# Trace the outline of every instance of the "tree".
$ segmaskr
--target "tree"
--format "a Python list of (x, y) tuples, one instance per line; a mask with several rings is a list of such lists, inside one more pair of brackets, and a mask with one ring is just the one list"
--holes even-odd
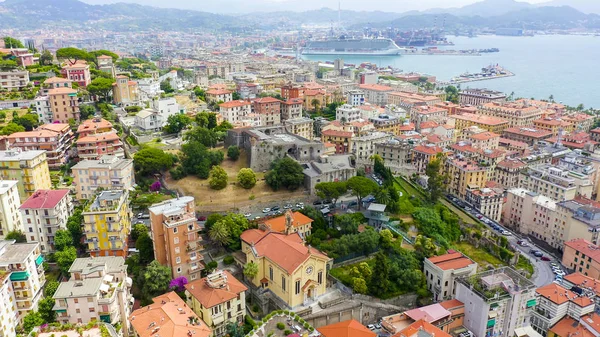
[(459, 94), (458, 90), (455, 86), (449, 85), (451, 86), (447, 86), (444, 91), (446, 92), (446, 100), (456, 104), (458, 104), (459, 100)]
[(66, 275), (67, 275), (72, 264), (77, 257), (77, 251), (75, 247), (71, 246), (66, 248), (62, 251), (58, 251), (54, 254), (58, 265), (61, 271)]
[(311, 104), (314, 108), (314, 111), (317, 112), (318, 112), (318, 109), (320, 105), (320, 101), (316, 98), (314, 98), (315, 99), (312, 99)]
[(178, 133), (189, 125), (190, 125), (192, 121), (187, 115), (183, 114), (175, 114), (168, 117), (167, 121), (167, 125), (165, 125), (163, 129), (166, 133), (173, 134)]
[(362, 262), (357, 266), (353, 267), (350, 271), (350, 276), (355, 277), (359, 277), (364, 279), (368, 281), (372, 277), (373, 271), (372, 271), (370, 266), (366, 262)]
[(144, 147), (139, 151), (135, 153), (133, 157), (134, 161), (134, 166), (137, 172), (138, 172), (142, 175), (147, 176), (163, 172), (172, 167), (173, 165), (173, 157), (169, 154), (160, 149), (147, 147)]
[(88, 52), (88, 61), (95, 63), (97, 67), (98, 66), (98, 62), (97, 60), (98, 56), (109, 56), (112, 58), (113, 62), (116, 62), (119, 57), (117, 54), (108, 50), (94, 50), (96, 51), (92, 51)]
[(90, 105), (85, 105), (81, 104), (79, 108), (80, 108), (80, 120), (84, 120), (92, 118), (96, 113), (96, 110), (94, 106)]
[(251, 280), (258, 275), (258, 265), (252, 261), (251, 261), (244, 266), (243, 271), (244, 276)]
[(207, 231), (211, 231), (210, 230), (214, 224), (224, 218), (224, 215), (223, 215), (219, 213), (211, 213), (207, 218), (205, 224), (205, 228)]
[(97, 77), (87, 86), (87, 90), (90, 94), (103, 97), (104, 101), (108, 103), (108, 101), (113, 89), (113, 84), (115, 80), (111, 78)]
[(371, 292), (376, 295), (382, 295), (388, 292), (390, 284), (389, 277), (390, 267), (390, 263), (388, 257), (381, 251), (376, 254), (374, 268), (370, 286)]
[(45, 66), (52, 64), (54, 57), (52, 53), (48, 50), (44, 50), (41, 55), (39, 59), (40, 65)]
[(360, 211), (362, 204), (362, 199), (377, 190), (378, 186), (374, 181), (368, 178), (356, 176), (351, 178), (347, 181), (347, 185), (352, 194), (357, 197), (357, 202)]
[(33, 113), (28, 113), (20, 117), (13, 118), (12, 122), (22, 126), (26, 131), (31, 131), (34, 129), (39, 126), (39, 117), (37, 114)]
[(218, 166), (213, 166), (210, 172), (209, 179), (209, 184), (211, 188), (216, 190), (220, 190), (226, 187), (228, 182), (228, 177), (227, 173), (222, 167)]
[(140, 263), (144, 265), (149, 263), (154, 260), (154, 253), (152, 240), (147, 232), (140, 235), (136, 241), (135, 247), (139, 251), (140, 255)]
[(88, 60), (90, 57), (88, 53), (86, 51), (79, 49), (71, 47), (67, 47), (69, 48), (62, 48), (57, 50), (56, 53), (56, 57), (59, 59), (66, 59), (69, 63), (71, 65), (75, 64), (78, 60)]
[(171, 280), (171, 282), (169, 284), (169, 289), (173, 289), (178, 292), (181, 292), (185, 290), (185, 286), (188, 282), (187, 278), (185, 276), (181, 276)]
[(239, 185), (246, 189), (249, 189), (255, 186), (256, 182), (256, 175), (252, 169), (248, 168), (242, 168), (238, 173), (237, 177), (237, 181)]
[(166, 80), (163, 80), (160, 84), (160, 90), (164, 91), (167, 94), (173, 93), (175, 91), (172, 87), (170, 82), (167, 78)]
[(429, 193), (428, 198), (430, 202), (435, 203), (443, 193), (443, 188), (445, 179), (444, 175), (440, 172), (442, 164), (443, 156), (439, 156), (427, 164), (425, 172), (428, 178), (427, 183), (427, 189)]
[(577, 111), (582, 111), (584, 110), (584, 106), (583, 104), (579, 104), (576, 108)]
[(415, 250), (421, 253), (422, 253), (425, 258), (428, 258), (435, 255), (437, 251), (437, 247), (432, 239), (424, 236), (422, 235), (417, 235), (414, 246)]
[(52, 310), (55, 304), (55, 300), (51, 297), (45, 297), (38, 302), (38, 311), (41, 317), (44, 321), (46, 323), (51, 323), (55, 322), (56, 318), (56, 311)]
[(44, 319), (42, 318), (40, 313), (36, 311), (31, 311), (24, 317), (23, 318), (23, 329), (25, 333), (25, 334), (29, 334), (33, 329), (34, 328), (39, 326), (45, 323)]
[(272, 164), (272, 168), (265, 176), (266, 183), (275, 191), (282, 187), (292, 191), (297, 189), (303, 184), (304, 180), (303, 167), (297, 162), (289, 157), (285, 157), (282, 159), (277, 160)]
[(392, 246), (393, 235), (391, 231), (387, 228), (380, 231), (380, 247), (386, 250), (391, 248)]
[(213, 226), (209, 232), (209, 236), (213, 242), (223, 247), (229, 245), (231, 242), (231, 234), (228, 228), (226, 222), (220, 221)]
[(167, 292), (169, 288), (169, 284), (171, 279), (171, 269), (166, 266), (162, 266), (158, 261), (154, 260), (147, 266), (143, 276), (144, 281), (143, 292), (151, 297), (157, 296)]
[(202, 144), (206, 147), (210, 147), (211, 148), (216, 146), (218, 139), (217, 135), (216, 135), (215, 131), (202, 127), (196, 127), (184, 135), (184, 140), (192, 141), (196, 141)]
[(54, 241), (54, 248), (58, 251), (62, 251), (66, 248), (73, 245), (73, 239), (71, 234), (70, 231), (66, 230), (58, 230), (55, 232)]
[(356, 293), (363, 294), (367, 294), (368, 290), (367, 284), (365, 280), (366, 279), (364, 279), (360, 277), (354, 277), (352, 280), (352, 288)]
[(83, 208), (79, 207), (74, 210), (74, 214), (70, 216), (67, 221), (67, 228), (71, 234), (74, 244), (77, 248), (81, 246), (81, 242), (82, 232), (81, 225), (83, 221), (82, 209)]
[(344, 234), (354, 234), (358, 233), (358, 228), (360, 223), (353, 214), (346, 214), (342, 215), (335, 216), (335, 226), (340, 228), (341, 232)]
[(241, 97), (238, 92), (234, 91), (232, 94), (232, 100), (240, 100), (241, 98)]
[(226, 332), (228, 337), (245, 337), (245, 333), (242, 325), (236, 323), (228, 322), (225, 327)]
[[(378, 203), (386, 205), (390, 203), (391, 199), (390, 192), (387, 188), (378, 188), (375, 193), (375, 198)], [(397, 193), (395, 190), (392, 192)]]
[(184, 174), (192, 174), (198, 176), (199, 178), (206, 179), (209, 177), (210, 169), (214, 166), (220, 164), (223, 160), (224, 156), (221, 151), (209, 151), (202, 143), (192, 140), (182, 145), (181, 153), (180, 157), (181, 165)]
[(336, 182), (322, 182), (315, 185), (316, 194), (322, 199), (331, 199), (334, 205), (335, 203), (336, 205), (338, 198), (347, 193), (348, 189), (346, 182), (342, 181)]
[(131, 232), (131, 240), (133, 241), (137, 241), (138, 239), (139, 238), (144, 235), (148, 235), (148, 227), (144, 224), (135, 224)]
[(5, 237), (5, 240), (15, 240), (16, 243), (25, 243), (27, 242), (26, 235), (20, 231), (15, 230), (15, 231), (8, 232)]
[(3, 38), (5, 47), (9, 49), (16, 48), (25, 48), (25, 47), (21, 41), (17, 39), (7, 36)]
[(238, 146), (232, 145), (234, 146), (229, 146), (227, 150), (227, 154), (228, 158), (235, 161), (239, 158), (240, 154), (240, 150)]
[(44, 289), (44, 296), (48, 297), (52, 297), (56, 291), (60, 284), (58, 281), (54, 280), (49, 280), (51, 281), (46, 282)]

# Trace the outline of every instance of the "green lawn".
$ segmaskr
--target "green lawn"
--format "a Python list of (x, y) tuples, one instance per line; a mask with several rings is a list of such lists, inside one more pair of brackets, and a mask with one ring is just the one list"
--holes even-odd
[(473, 224), (478, 224), (478, 222), (474, 220), (471, 216), (466, 213), (453, 205), (453, 204), (442, 198), (440, 198), (439, 201), (448, 208), (460, 218), (464, 223)]
[(505, 265), (502, 261), (489, 253), (482, 248), (477, 248), (470, 244), (466, 242), (458, 242), (453, 244), (453, 248), (461, 252), (472, 259), (474, 261), (480, 266), (485, 268), (486, 266), (491, 265), (495, 267), (499, 267)]
[(520, 255), (517, 264), (515, 265), (515, 269), (520, 270), (524, 270), (528, 273), (528, 277), (530, 277), (533, 275), (534, 269), (533, 265), (531, 263), (527, 258), (522, 255)]
[(161, 142), (157, 142), (156, 140), (153, 140), (153, 141), (145, 143), (142, 143), (141, 145), (146, 147), (153, 148), (158, 148), (158, 149), (162, 148), (166, 146), (167, 145)]

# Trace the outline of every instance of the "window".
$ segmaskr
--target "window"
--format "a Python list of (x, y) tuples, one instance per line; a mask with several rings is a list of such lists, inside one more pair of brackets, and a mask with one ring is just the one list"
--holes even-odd
[(95, 308), (91, 307), (89, 309), (90, 312), (95, 312)]
[(282, 289), (285, 293), (286, 289), (286, 280), (284, 276), (282, 276)]
[(272, 282), (274, 280), (273, 271), (273, 270), (272, 266), (269, 266), (269, 277)]
[(179, 244), (179, 239), (180, 238), (176, 237), (174, 239), (174, 244)]
[(180, 253), (180, 247), (176, 247), (175, 249), (175, 253), (178, 254)]
[(76, 313), (80, 313), (80, 309), (76, 309)]
[(323, 283), (323, 273), (324, 272), (320, 271), (318, 273), (318, 283), (321, 284)]
[(177, 273), (180, 274), (181, 272), (181, 267), (178, 267), (177, 269)]
[(173, 233), (176, 233), (174, 234), (178, 233), (178, 228), (176, 227), (174, 228), (173, 229)]
[(181, 258), (180, 257), (176, 257), (176, 262), (177, 264), (181, 263)]
[(448, 281), (445, 281), (445, 285), (447, 288), (448, 284)]
[(295, 283), (295, 293), (296, 295), (300, 293), (300, 280), (297, 280)]

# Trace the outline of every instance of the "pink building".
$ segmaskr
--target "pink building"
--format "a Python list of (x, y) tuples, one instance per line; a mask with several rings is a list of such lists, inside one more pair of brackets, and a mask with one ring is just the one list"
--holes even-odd
[(103, 155), (113, 155), (122, 158), (124, 158), (123, 144), (116, 132), (112, 131), (110, 132), (91, 134), (77, 140), (77, 150), (79, 159), (99, 160)]
[(79, 60), (74, 64), (68, 64), (62, 67), (61, 73), (64, 77), (74, 82), (77, 82), (81, 87), (85, 87), (91, 83), (90, 67), (85, 61)]
[(9, 54), (15, 57), (18, 64), (24, 67), (29, 66), (34, 64), (35, 62), (34, 54), (30, 52), (27, 48), (0, 48), (0, 53)]

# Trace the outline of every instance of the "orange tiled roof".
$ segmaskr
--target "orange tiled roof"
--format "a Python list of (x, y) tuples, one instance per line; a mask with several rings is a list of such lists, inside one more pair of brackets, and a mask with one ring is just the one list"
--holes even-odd
[(54, 76), (54, 77), (49, 78), (47, 79), (43, 82), (44, 84), (59, 83), (72, 82), (71, 80), (64, 78)]
[(237, 297), (241, 293), (249, 289), (229, 273), (231, 272), (225, 270), (223, 272), (227, 278), (226, 286), (218, 288), (210, 287), (207, 282), (207, 278), (203, 278), (189, 283), (185, 285), (186, 290), (201, 303), (204, 308), (210, 308), (222, 303), (224, 303)]
[(213, 95), (219, 95), (232, 94), (232, 91), (227, 90), (223, 89), (212, 89), (207, 91), (206, 90), (206, 94)]
[(581, 288), (588, 288), (595, 292), (597, 296), (600, 296), (600, 281), (591, 277), (582, 274), (578, 272), (570, 274), (564, 276), (563, 279)]
[(429, 146), (419, 145), (413, 149), (413, 151), (418, 152), (425, 153), (431, 155), (435, 155), (438, 153), (442, 153), (443, 151), (444, 150), (440, 147), (436, 146)]
[(455, 299), (451, 299), (451, 300), (444, 301), (439, 303), (441, 306), (448, 310), (454, 308), (462, 306), (464, 306), (464, 303), (459, 300)]
[(78, 144), (93, 143), (105, 141), (109, 141), (118, 140), (119, 136), (114, 132), (106, 132), (104, 133), (96, 134), (92, 134), (82, 138), (78, 139), (76, 143)]
[(477, 140), (482, 140), (482, 141), (491, 139), (499, 137), (501, 135), (491, 132), (480, 132), (482, 133), (475, 134), (470, 136), (470, 138)]
[(600, 247), (599, 247), (591, 242), (584, 239), (574, 239), (564, 243), (564, 245), (569, 247), (586, 255), (587, 256), (592, 258), (596, 262), (600, 261)]
[[(278, 232), (284, 232), (286, 228), (286, 214), (266, 220), (264, 223), (266, 225), (272, 230)], [(291, 213), (292, 217), (292, 225), (296, 227), (303, 226), (307, 224), (311, 224), (314, 220), (301, 213), (296, 211), (296, 212)]]
[(63, 123), (49, 123), (51, 124), (47, 124), (41, 125), (37, 128), (40, 129), (58, 132), (64, 132), (69, 130), (70, 128), (69, 124)]
[(89, 119), (84, 121), (78, 126), (77, 133), (85, 132), (90, 131), (94, 131), (100, 129), (108, 129), (113, 127), (112, 123), (111, 123), (105, 119), (96, 120), (94, 119)]
[(361, 84), (360, 83), (359, 88), (365, 90), (379, 91), (386, 92), (393, 91), (393, 88), (389, 86), (380, 85), (376, 84)]
[(344, 321), (337, 323), (324, 326), (317, 329), (320, 334), (324, 337), (377, 337), (376, 333), (373, 332), (357, 321), (353, 319)]
[(349, 131), (343, 131), (328, 129), (330, 130), (324, 130), (320, 133), (324, 136), (328, 136), (339, 137), (349, 138), (353, 136), (353, 133)]
[(249, 101), (241, 100), (233, 100), (235, 101), (224, 102), (226, 103), (219, 104), (219, 107), (225, 108), (229, 108), (238, 107), (247, 106), (251, 104)]
[[(175, 292), (169, 292), (169, 293), (153, 298), (153, 303), (132, 312), (129, 319), (133, 328), (139, 337), (150, 337), (156, 335), (159, 330), (161, 337), (174, 337), (187, 336), (191, 332), (193, 337), (208, 337), (212, 334), (211, 330)], [(190, 324), (189, 317), (195, 317), (199, 322), (199, 324)]]
[(423, 320), (419, 320), (411, 324), (398, 333), (392, 336), (395, 337), (413, 337), (422, 336), (419, 332), (425, 332), (432, 336), (439, 337), (452, 337), (451, 335), (441, 330), (435, 326)]
[(580, 323), (574, 319), (569, 316), (566, 316), (549, 329), (549, 332), (553, 332), (556, 336), (565, 337), (571, 336), (584, 337), (596, 337), (593, 333)]
[(459, 269), (464, 268), (475, 263), (461, 253), (450, 250), (448, 253), (440, 256), (436, 256), (428, 258), (429, 261), (438, 267), (443, 270)]
[(515, 134), (529, 137), (538, 138), (548, 137), (552, 135), (552, 132), (547, 130), (538, 129), (527, 127), (515, 127), (511, 128), (508, 128), (503, 131), (503, 133), (511, 134)]
[(48, 91), (48, 95), (52, 95), (71, 94), (76, 94), (77, 92), (77, 90), (67, 87), (62, 87), (58, 88), (51, 89)]
[(536, 289), (536, 293), (558, 305), (568, 302), (571, 299), (575, 298), (576, 294), (571, 291), (564, 288), (554, 283), (550, 284)]
[(488, 116), (466, 113), (459, 114), (453, 115), (452, 114), (452, 118), (462, 120), (475, 122), (480, 124), (489, 125), (500, 125), (509, 123), (507, 120), (500, 118)]
[(281, 100), (278, 99), (273, 97), (267, 96), (268, 97), (264, 97), (253, 100), (253, 102), (260, 104), (265, 103), (277, 103), (277, 102), (281, 103)]

